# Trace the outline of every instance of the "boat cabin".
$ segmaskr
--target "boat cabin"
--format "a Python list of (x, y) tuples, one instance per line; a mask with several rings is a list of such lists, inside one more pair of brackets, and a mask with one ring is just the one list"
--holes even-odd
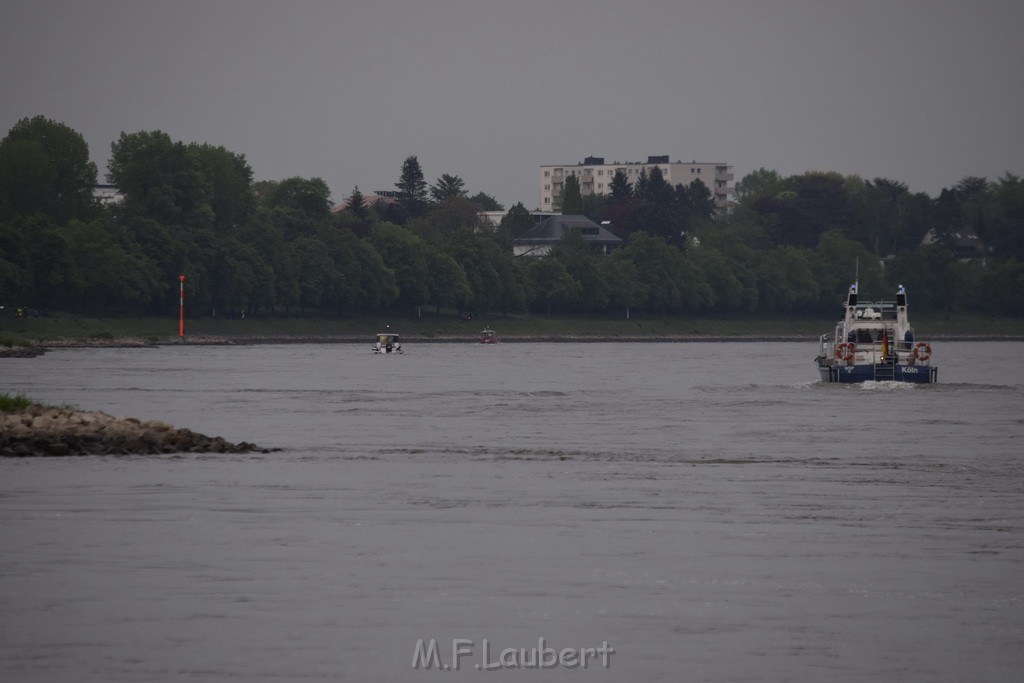
[(891, 345), (900, 342), (908, 348), (914, 342), (914, 332), (909, 323), (907, 312), (906, 293), (901, 286), (897, 292), (896, 301), (859, 302), (856, 286), (852, 286), (848, 296), (844, 319), (837, 326), (835, 339), (860, 345), (881, 343), (883, 339)]
[(378, 354), (387, 353), (402, 353), (400, 338), (397, 333), (384, 332), (376, 334), (376, 339), (372, 346), (373, 351)]

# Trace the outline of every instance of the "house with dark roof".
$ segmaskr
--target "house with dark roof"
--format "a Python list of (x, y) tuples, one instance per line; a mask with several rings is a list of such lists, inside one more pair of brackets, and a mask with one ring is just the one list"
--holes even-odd
[(552, 215), (535, 226), (518, 238), (513, 240), (513, 256), (543, 256), (548, 254), (561, 240), (564, 235), (570, 232), (576, 232), (596, 251), (607, 254), (622, 244), (622, 240), (617, 237), (606, 228), (581, 215)]
[(950, 232), (946, 234), (940, 234), (933, 228), (928, 231), (922, 240), (921, 245), (941, 244), (953, 251), (957, 259), (961, 262), (967, 262), (985, 259), (989, 251), (985, 244), (973, 231), (967, 230)]

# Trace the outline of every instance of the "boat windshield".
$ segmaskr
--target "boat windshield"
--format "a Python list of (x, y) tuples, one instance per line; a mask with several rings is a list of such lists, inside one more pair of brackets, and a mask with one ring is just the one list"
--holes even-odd
[(895, 304), (886, 302), (881, 302), (877, 303), (865, 303), (857, 304), (854, 311), (854, 318), (862, 320), (895, 320), (897, 317)]

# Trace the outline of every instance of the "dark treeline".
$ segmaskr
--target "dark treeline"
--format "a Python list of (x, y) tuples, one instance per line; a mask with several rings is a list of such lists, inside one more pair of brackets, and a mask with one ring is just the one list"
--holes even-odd
[(888, 297), (899, 282), (908, 288), (917, 311), (1024, 315), (1024, 182), (1009, 173), (995, 181), (969, 176), (936, 197), (910, 192), (903, 183), (817, 172), (788, 177), (762, 169), (737, 182), (737, 204), (726, 214), (717, 212), (703, 184), (670, 187), (656, 169), (633, 184), (616, 176), (608, 196), (581, 195), (570, 179), (562, 198), (563, 211), (608, 221), (625, 244), (608, 257), (593, 253), (579, 235), (569, 235), (547, 257), (512, 257), (512, 240), (534, 225), (534, 218), (520, 202), (496, 226), (480, 216), (480, 211), (502, 209), (486, 192), (469, 197), (459, 176), (443, 174), (429, 186), (415, 156), (405, 160), (396, 184), (398, 200), (370, 205), (356, 187), (340, 211), (332, 211), (330, 188), (322, 179), (296, 177), (274, 182), (256, 182), (244, 156), (215, 145), (177, 142), (161, 131), (123, 134), (111, 146), (107, 178), (121, 193), (122, 201), (102, 205), (92, 196), (98, 173), (82, 136), (68, 126), (39, 116), (19, 121), (0, 143), (0, 305), (107, 315), (168, 315), (176, 311), (178, 275), (185, 275), (190, 315), (332, 316), (408, 313), (419, 307), (479, 313), (652, 313), (832, 313), (857, 272), (864, 298)]

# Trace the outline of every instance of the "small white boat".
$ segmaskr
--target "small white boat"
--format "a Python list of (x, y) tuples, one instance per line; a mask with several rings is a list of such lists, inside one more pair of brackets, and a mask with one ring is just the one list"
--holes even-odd
[(479, 344), (494, 344), (498, 343), (498, 339), (497, 335), (495, 331), (489, 328), (485, 328), (485, 329), (481, 331), (479, 338)]
[(371, 348), (375, 354), (403, 353), (398, 333), (385, 332), (376, 334), (376, 339)]
[(937, 367), (932, 362), (932, 348), (930, 342), (917, 340), (908, 319), (906, 291), (901, 284), (898, 288), (895, 301), (858, 302), (857, 282), (850, 287), (844, 310), (844, 319), (838, 322), (834, 334), (821, 335), (819, 355), (815, 358), (822, 382), (855, 383), (869, 381), (889, 381), (919, 383), (937, 383)]

